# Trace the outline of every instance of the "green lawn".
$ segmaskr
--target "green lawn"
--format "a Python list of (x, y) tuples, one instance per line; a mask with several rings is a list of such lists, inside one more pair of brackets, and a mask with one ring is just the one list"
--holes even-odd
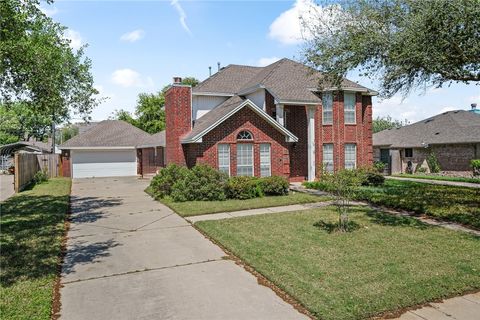
[(64, 231), (64, 223), (67, 211), (71, 184), (70, 179), (57, 178), (36, 186), (29, 190), (12, 197), (1, 203), (1, 220), (0, 224), (1, 232), (0, 238), (1, 252), (0, 262), (1, 268), (0, 276), (1, 288), (0, 312), (2, 319), (50, 319), (54, 280), (56, 276), (58, 260), (61, 250), (61, 243)]
[(296, 204), (318, 202), (329, 200), (331, 198), (318, 196), (297, 192), (290, 192), (290, 194), (285, 196), (268, 196), (257, 198), (244, 200), (230, 199), (223, 201), (199, 201), (173, 202), (170, 198), (158, 199), (183, 217), (223, 212), (227, 212), (252, 209)]
[(195, 225), (299, 301), (314, 315), (320, 319), (333, 320), (364, 319), (381, 313), (428, 302), (437, 299), (461, 294), (467, 291), (480, 289), (480, 238), (468, 234), (425, 225), (410, 217), (397, 217), (371, 211), (365, 208), (355, 208), (350, 218), (361, 227), (350, 233), (328, 233), (315, 225), (321, 220), (333, 224), (339, 218), (332, 207), (298, 212), (255, 216), (213, 221), (200, 221)]
[(410, 174), (400, 174), (396, 175), (392, 175), (395, 177), (405, 178), (426, 179), (430, 180), (447, 181), (460, 182), (475, 183), (480, 184), (480, 178), (472, 178), (458, 177), (440, 176), (432, 175)]
[(418, 182), (394, 180), (386, 180), (384, 185), (380, 187), (362, 187), (358, 200), (366, 200), (374, 204), (425, 214), (434, 218), (463, 224), (476, 229), (480, 229), (480, 189), (463, 187), (428, 184)]

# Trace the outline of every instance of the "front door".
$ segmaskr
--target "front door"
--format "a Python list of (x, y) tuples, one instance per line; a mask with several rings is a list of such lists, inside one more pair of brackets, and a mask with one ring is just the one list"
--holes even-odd
[(390, 174), (390, 150), (388, 149), (380, 149), (380, 161), (386, 165), (383, 173)]

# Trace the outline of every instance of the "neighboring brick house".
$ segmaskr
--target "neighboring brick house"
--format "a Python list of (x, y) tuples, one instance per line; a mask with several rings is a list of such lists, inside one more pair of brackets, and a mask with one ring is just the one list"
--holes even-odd
[(341, 88), (318, 90), (320, 73), (304, 65), (288, 59), (283, 59), (265, 67), (257, 67), (237, 65), (229, 65), (193, 88), (181, 84), (181, 78), (174, 78), (174, 83), (166, 93), (165, 99), (166, 125), (166, 164), (173, 163), (190, 167), (196, 164), (206, 164), (233, 175), (265, 176), (276, 175), (288, 177), (292, 181), (313, 180), (323, 169), (334, 170), (373, 164), (372, 137), (372, 108), (371, 97), (377, 93), (344, 78)]
[(389, 165), (391, 174), (410, 173), (417, 171), (421, 167), (430, 172), (426, 159), (430, 153), (434, 153), (437, 158), (442, 171), (471, 171), (470, 160), (480, 158), (480, 116), (473, 107), (471, 111), (459, 110), (446, 112), (424, 120), (400, 128), (384, 130), (373, 135), (374, 157), (376, 161), (381, 161)]

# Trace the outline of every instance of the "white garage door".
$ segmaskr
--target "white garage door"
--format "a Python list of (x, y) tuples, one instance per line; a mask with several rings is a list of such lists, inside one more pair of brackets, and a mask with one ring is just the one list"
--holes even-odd
[(73, 176), (73, 178), (100, 177), (121, 176), (135, 176), (137, 172), (136, 152), (133, 148), (132, 150), (81, 150), (72, 150), (71, 153)]

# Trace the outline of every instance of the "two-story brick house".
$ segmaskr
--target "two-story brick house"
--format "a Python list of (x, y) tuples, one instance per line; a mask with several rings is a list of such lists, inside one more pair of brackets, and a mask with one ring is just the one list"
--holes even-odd
[(325, 88), (321, 91), (317, 89), (321, 74), (306, 66), (288, 59), (283, 59), (265, 67), (229, 65), (193, 88), (180, 84), (181, 78), (174, 78), (174, 83), (166, 94), (166, 162), (189, 166), (202, 163), (210, 165), (231, 175), (242, 175), (259, 176), (276, 175), (288, 177), (292, 181), (313, 180), (323, 169), (336, 170), (340, 168), (351, 168), (372, 164), (372, 108), (371, 97), (377, 93), (344, 78), (341, 88)]

